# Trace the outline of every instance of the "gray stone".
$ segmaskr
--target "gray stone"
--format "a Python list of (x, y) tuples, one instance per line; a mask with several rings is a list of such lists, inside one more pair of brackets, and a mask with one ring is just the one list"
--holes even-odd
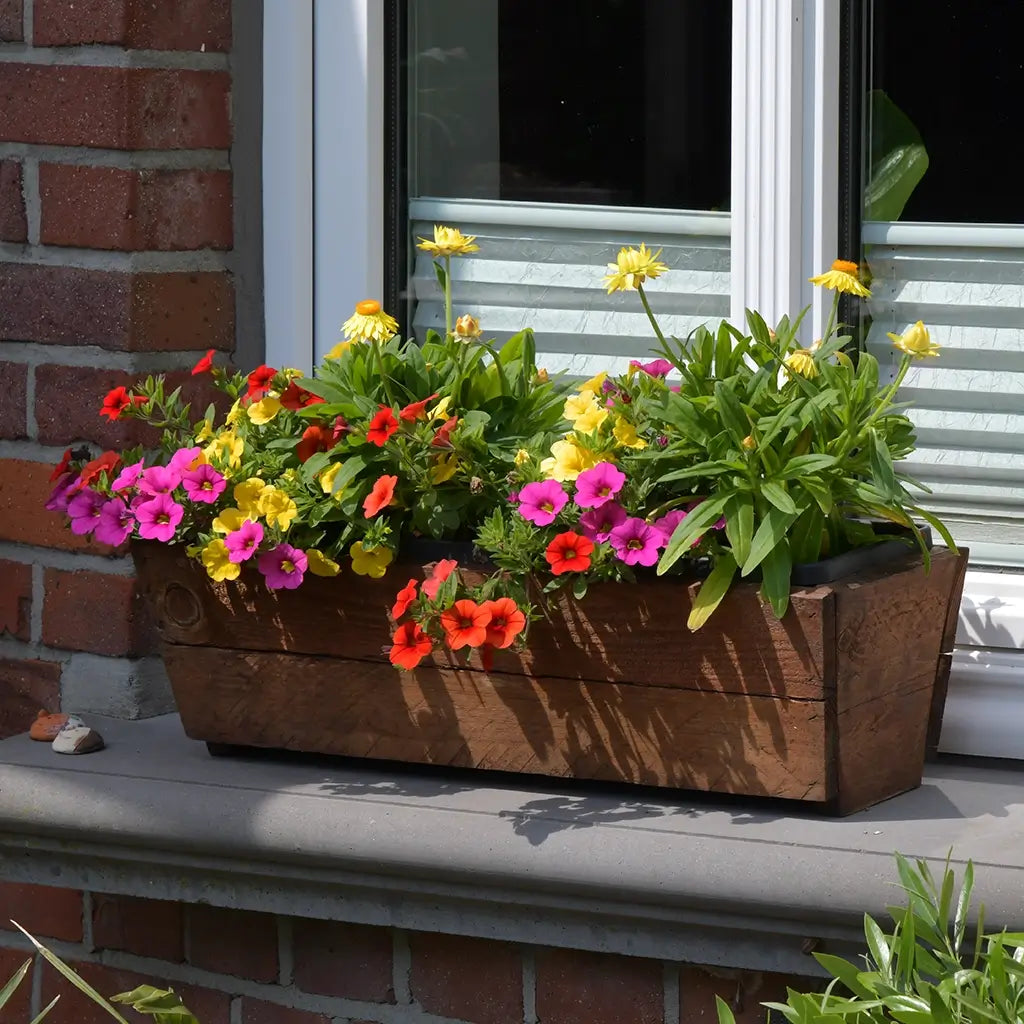
[(72, 712), (132, 720), (162, 715), (174, 710), (174, 700), (162, 661), (158, 658), (128, 659), (109, 658), (85, 653), (76, 653), (66, 662), (61, 681), (61, 707)]

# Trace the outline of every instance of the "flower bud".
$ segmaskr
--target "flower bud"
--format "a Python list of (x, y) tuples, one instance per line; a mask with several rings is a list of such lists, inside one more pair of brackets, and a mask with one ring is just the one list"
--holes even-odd
[(464, 340), (475, 339), (480, 337), (482, 333), (479, 320), (468, 313), (457, 318), (454, 331), (457, 337)]
[(750, 451), (756, 448), (756, 441), (750, 434), (742, 440), (742, 446), (745, 450)]

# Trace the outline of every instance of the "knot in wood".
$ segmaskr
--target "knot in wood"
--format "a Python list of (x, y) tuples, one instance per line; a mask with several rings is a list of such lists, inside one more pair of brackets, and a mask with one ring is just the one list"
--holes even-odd
[(175, 582), (170, 582), (165, 588), (162, 601), (165, 618), (173, 625), (180, 628), (187, 628), (195, 626), (200, 620), (202, 616), (202, 609), (200, 601), (194, 593), (182, 584)]

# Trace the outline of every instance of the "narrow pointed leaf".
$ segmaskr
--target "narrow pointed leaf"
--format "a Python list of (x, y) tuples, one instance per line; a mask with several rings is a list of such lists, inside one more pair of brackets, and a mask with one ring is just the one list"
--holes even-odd
[(760, 488), (762, 495), (773, 505), (782, 512), (796, 515), (799, 511), (790, 494), (778, 483), (774, 481), (768, 480), (762, 482)]
[(711, 572), (703, 582), (693, 604), (687, 623), (688, 630), (696, 631), (705, 623), (721, 602), (728, 591), (737, 570), (737, 563), (731, 553), (725, 552), (720, 556)]
[(11, 996), (24, 979), (32, 964), (32, 960), (28, 959), (4, 985), (0, 992), (0, 1009), (9, 1001)]
[(748, 556), (741, 569), (741, 575), (746, 576), (759, 566), (772, 550), (780, 544), (789, 528), (796, 518), (796, 514), (784, 512), (771, 505), (761, 521), (753, 538)]
[(748, 557), (753, 533), (754, 509), (752, 496), (747, 493), (738, 493), (733, 496), (725, 507), (726, 529), (726, 536), (737, 564), (743, 564)]
[(792, 563), (788, 542), (784, 539), (770, 550), (761, 564), (762, 574), (761, 594), (770, 604), (777, 618), (782, 619), (788, 609), (791, 583)]
[(674, 532), (660, 559), (657, 569), (659, 575), (663, 574), (681, 557), (689, 551), (694, 541), (719, 518), (727, 502), (733, 494), (730, 493), (705, 500), (681, 521)]

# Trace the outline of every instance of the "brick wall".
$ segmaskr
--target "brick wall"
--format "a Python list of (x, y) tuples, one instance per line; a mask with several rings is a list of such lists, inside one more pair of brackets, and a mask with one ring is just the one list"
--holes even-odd
[(39, 707), (138, 716), (166, 709), (168, 698), (152, 636), (125, 554), (73, 536), (44, 508), (50, 471), (66, 447), (87, 443), (96, 452), (143, 438), (138, 428), (109, 423), (96, 414), (105, 392), (148, 371), (164, 371), (185, 380), (198, 352), (211, 347), (230, 353), (235, 343), (234, 228), (237, 214), (232, 167), (232, 0), (0, 0), (0, 737), (25, 729)]
[[(733, 1003), (739, 1024), (753, 1024), (766, 1018), (760, 1001), (784, 998), (787, 982), (808, 991), (814, 984), (779, 976), (735, 971), (712, 972), (691, 965), (359, 925), (279, 917), (256, 913), (0, 882), (0, 923), (13, 918), (70, 963), (104, 996), (147, 983), (174, 988), (203, 1024), (436, 1024), (459, 1021), (492, 1024), (716, 1024), (715, 993)], [(63, 997), (46, 1024), (101, 1024), (109, 1018), (86, 1001), (42, 962), (7, 1023), (24, 1024), (59, 992)], [(0, 929), (0, 985), (24, 959), (25, 944)]]

